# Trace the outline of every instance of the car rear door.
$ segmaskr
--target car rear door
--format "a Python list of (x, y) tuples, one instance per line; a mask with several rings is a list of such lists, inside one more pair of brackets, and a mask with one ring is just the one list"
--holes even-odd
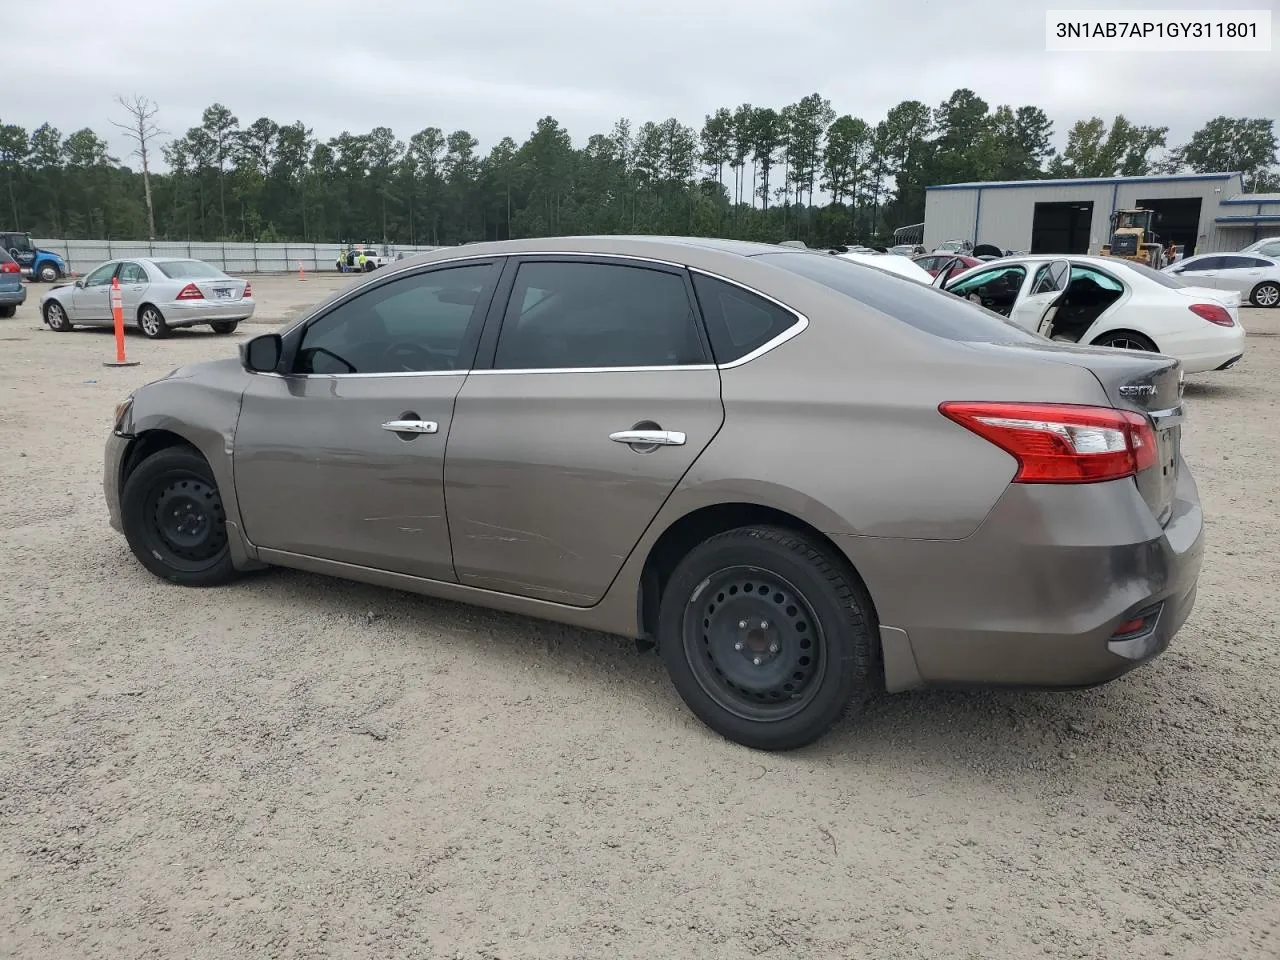
[(1229, 255), (1220, 257), (1221, 263), (1217, 272), (1217, 286), (1221, 289), (1238, 292), (1243, 300), (1247, 300), (1254, 287), (1264, 278), (1264, 268), (1270, 265), (1267, 261), (1244, 255)]
[(246, 537), (259, 548), (442, 581), (455, 581), (444, 499), (444, 458), (453, 423), (455, 398), (474, 357), (480, 329), (500, 267), (494, 259), (430, 267), (374, 284), (326, 309), (287, 337), (284, 373), (254, 375), (244, 394), (233, 446), (234, 481)]
[(1010, 314), (1010, 319), (1024, 329), (1050, 337), (1056, 310), (1064, 296), (1070, 281), (1071, 265), (1067, 260), (1054, 260), (1039, 267), (1034, 274), (1031, 283), (1020, 292)]
[(689, 277), (682, 268), (615, 257), (540, 256), (512, 258), (487, 321), (477, 366), (458, 396), (446, 462), (446, 494), (457, 575), (463, 584), (578, 606), (590, 606), (603, 596), (648, 525), (723, 422), (720, 380), (695, 309)]

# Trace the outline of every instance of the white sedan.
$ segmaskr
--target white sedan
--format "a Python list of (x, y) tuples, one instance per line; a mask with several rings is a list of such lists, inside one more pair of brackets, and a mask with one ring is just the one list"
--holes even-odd
[(1164, 272), (1199, 286), (1237, 292), (1256, 306), (1270, 308), (1280, 306), (1280, 259), (1258, 253), (1241, 253), (1195, 255), (1164, 268)]
[(253, 316), (255, 306), (251, 283), (235, 278), (200, 260), (175, 258), (133, 258), (104, 262), (82, 278), (56, 285), (40, 298), (43, 321), (54, 331), (65, 332), (77, 325), (112, 326), (111, 292), (113, 279), (119, 282), (125, 323), (137, 326), (145, 336), (155, 339), (167, 336), (173, 328), (207, 324), (219, 334), (231, 334), (241, 321)]
[(958, 272), (944, 268), (934, 280), (934, 285), (978, 303), (1011, 319), (1016, 324), (1054, 340), (1164, 353), (1181, 360), (1186, 374), (1228, 369), (1243, 357), (1246, 335), (1239, 318), (1240, 295), (1236, 292), (1187, 284), (1180, 278), (1119, 258), (1079, 256), (1026, 256), (1005, 258)]
[(924, 269), (909, 258), (890, 254), (864, 253), (852, 250), (834, 254), (841, 259), (874, 267), (911, 279), (926, 285), (930, 284), (933, 278), (928, 271)]

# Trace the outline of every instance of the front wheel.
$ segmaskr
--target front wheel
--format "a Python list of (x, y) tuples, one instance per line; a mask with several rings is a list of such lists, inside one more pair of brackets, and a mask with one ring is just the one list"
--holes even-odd
[(59, 269), (55, 266), (51, 264), (44, 264), (39, 268), (38, 275), (41, 281), (47, 283), (52, 283), (57, 281), (61, 275)]
[(1152, 352), (1158, 352), (1156, 344), (1144, 335), (1130, 331), (1114, 331), (1100, 336), (1093, 341), (1093, 345), (1137, 351)]
[(215, 333), (225, 335), (234, 333), (238, 326), (238, 321), (215, 321), (211, 323), (212, 329)]
[(1265, 308), (1273, 308), (1280, 305), (1280, 285), (1270, 281), (1261, 283), (1255, 287), (1250, 296), (1250, 300), (1255, 306)]
[(159, 339), (169, 336), (171, 331), (160, 311), (152, 305), (145, 305), (139, 313), (138, 318), (138, 325), (142, 333), (150, 339)]
[(72, 325), (68, 318), (64, 307), (57, 300), (51, 300), (44, 306), (44, 319), (49, 328), (56, 332), (66, 332), (72, 330)]
[(660, 652), (675, 687), (689, 708), (716, 733), (745, 746), (767, 750), (791, 750), (817, 740), (836, 723), (851, 702), (864, 702), (874, 688), (874, 616), (869, 599), (855, 575), (824, 546), (799, 533), (774, 527), (745, 527), (718, 534), (694, 548), (675, 568), (661, 599), (658, 633)]
[(230, 553), (222, 501), (209, 465), (199, 453), (188, 447), (168, 447), (148, 457), (128, 476), (121, 494), (121, 522), (131, 550), (140, 562), (156, 576), (185, 586), (202, 587), (224, 584), (237, 576)]

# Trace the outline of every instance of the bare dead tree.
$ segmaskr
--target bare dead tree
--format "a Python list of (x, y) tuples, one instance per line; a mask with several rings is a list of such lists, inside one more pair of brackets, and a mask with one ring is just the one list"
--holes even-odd
[(167, 131), (160, 130), (154, 122), (159, 107), (148, 98), (135, 93), (130, 99), (118, 94), (116, 101), (126, 112), (129, 118), (127, 122), (110, 121), (136, 144), (132, 155), (139, 157), (141, 161), (145, 196), (149, 224), (149, 237), (154, 240), (156, 232), (149, 169), (150, 144), (156, 137), (167, 135)]

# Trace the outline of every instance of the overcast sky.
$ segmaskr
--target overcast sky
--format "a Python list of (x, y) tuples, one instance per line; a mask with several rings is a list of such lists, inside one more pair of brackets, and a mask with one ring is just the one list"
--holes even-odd
[[(38, 20), (63, 25), (53, 31), (25, 29), (12, 20), (4, 51), (11, 84), (0, 108), (0, 120), (33, 128), (48, 120), (65, 133), (87, 125), (107, 137), (118, 157), (130, 150), (108, 121), (122, 116), (113, 95), (143, 93), (159, 103), (161, 126), (180, 136), (212, 101), (223, 102), (246, 125), (263, 114), (281, 123), (302, 120), (321, 138), (388, 125), (402, 140), (425, 126), (470, 130), (485, 150), (506, 134), (521, 142), (543, 115), (555, 115), (579, 144), (623, 115), (638, 123), (673, 116), (699, 129), (707, 112), (745, 102), (780, 107), (816, 90), (831, 100), (834, 110), (876, 122), (898, 101), (916, 98), (934, 107), (958, 87), (970, 87), (991, 104), (1040, 105), (1054, 122), (1059, 147), (1074, 119), (1123, 113), (1135, 123), (1168, 126), (1171, 146), (1216, 115), (1275, 117), (1280, 99), (1280, 53), (1212, 54), (1103, 54), (1045, 53), (1045, 9), (1109, 6), (1087, 0), (700, 0), (135, 0), (114, 5), (119, 16), (101, 17), (90, 0), (41, 0)], [(1215, 7), (1213, 0), (1128, 0), (1124, 7), (1157, 9)], [(1235, 0), (1230, 6), (1270, 9), (1279, 28), (1278, 0)]]

